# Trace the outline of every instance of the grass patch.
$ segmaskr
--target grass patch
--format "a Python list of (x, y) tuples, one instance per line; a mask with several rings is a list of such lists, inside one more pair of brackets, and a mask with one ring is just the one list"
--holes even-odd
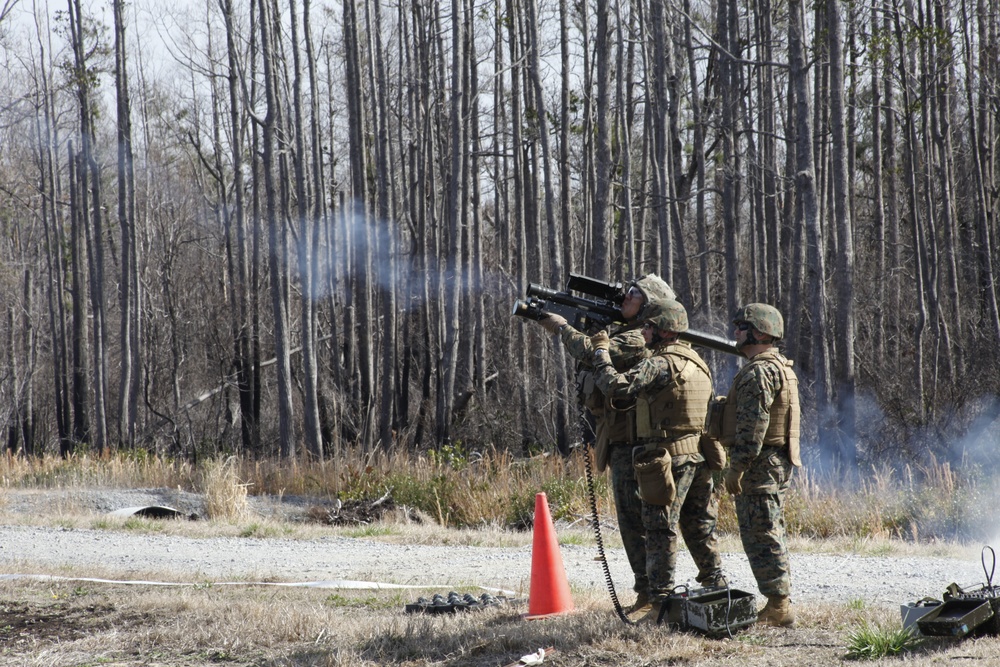
[(874, 660), (897, 655), (914, 648), (921, 643), (921, 638), (913, 634), (909, 628), (897, 627), (889, 627), (863, 619), (854, 629), (849, 632), (846, 657), (852, 660)]
[(125, 519), (121, 524), (123, 529), (135, 532), (163, 532), (163, 525), (162, 521), (155, 521), (136, 516), (132, 516)]
[(560, 545), (583, 546), (592, 546), (595, 542), (593, 534), (588, 534), (583, 532), (573, 531), (563, 531), (559, 533), (558, 540)]
[[(523, 620), (524, 605), (447, 615), (405, 614), (402, 605), (437, 591), (325, 591), (310, 589), (212, 586), (177, 588), (88, 585), (86, 595), (77, 593), (78, 585), (47, 582), (0, 582), (0, 597), (6, 600), (0, 636), (4, 643), (3, 664), (21, 665), (154, 664), (199, 667), (222, 664), (286, 667), (309, 665), (334, 666), (478, 667), (509, 664), (543, 646), (556, 648), (545, 664), (638, 667), (653, 665), (698, 665), (702, 667), (783, 667), (837, 664), (843, 660), (846, 632), (830, 629), (826, 614), (843, 614), (843, 605), (826, 609), (804, 603), (795, 606), (802, 622), (794, 631), (752, 627), (737, 634), (734, 640), (707, 638), (698, 634), (624, 625), (616, 618), (603, 591), (574, 591), (576, 612), (532, 623)], [(985, 637), (972, 642), (947, 642), (906, 656), (907, 667), (931, 667), (936, 664), (993, 664), (1000, 647), (1000, 638)]]
[(220, 519), (236, 522), (246, 520), (250, 516), (249, 504), (247, 500), (247, 490), (250, 484), (242, 481), (238, 468), (240, 463), (231, 457), (222, 461), (213, 461), (206, 465), (203, 474), (203, 489), (206, 513), (210, 519)]
[(347, 529), (341, 533), (344, 537), (357, 538), (361, 538), (382, 537), (401, 534), (399, 529), (393, 525), (381, 524), (372, 524), (363, 527)]
[[(0, 455), (0, 504), (10, 504), (10, 491), (28, 489), (59, 490), (53, 515), (79, 513), (73, 490), (87, 488), (167, 488), (204, 493), (207, 517), (232, 524), (243, 524), (252, 519), (247, 495), (251, 492), (276, 496), (307, 496), (325, 504), (334, 500), (368, 502), (385, 497), (397, 508), (416, 510), (430, 521), (449, 528), (494, 528), (531, 531), (536, 493), (545, 492), (553, 519), (571, 524), (590, 520), (590, 506), (582, 452), (567, 457), (540, 455), (527, 458), (496, 450), (470, 451), (456, 444), (438, 451), (362, 452), (348, 447), (327, 461), (250, 460), (236, 457), (204, 461), (198, 465), (137, 451), (97, 457), (79, 454), (65, 458)], [(995, 539), (995, 524), (988, 511), (1000, 501), (1000, 491), (971, 467), (958, 470), (932, 460), (922, 467), (872, 470), (847, 489), (834, 473), (821, 476), (807, 468), (797, 469), (786, 499), (786, 526), (789, 540), (835, 540), (837, 547), (872, 556), (893, 555), (903, 542), (930, 544), (957, 539), (974, 542)], [(594, 487), (599, 515), (604, 523), (616, 520), (608, 475), (595, 475)], [(738, 534), (732, 498), (719, 492), (719, 536)]]
[(238, 537), (249, 538), (270, 538), (279, 537), (287, 532), (280, 526), (270, 522), (252, 521), (238, 531)]
[(387, 610), (397, 610), (402, 608), (406, 603), (401, 593), (387, 595), (350, 596), (338, 594), (330, 594), (322, 603), (335, 608), (354, 609)]

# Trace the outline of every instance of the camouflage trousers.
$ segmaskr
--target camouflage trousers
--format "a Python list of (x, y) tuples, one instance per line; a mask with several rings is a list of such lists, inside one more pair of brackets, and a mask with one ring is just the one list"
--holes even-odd
[(793, 467), (782, 457), (771, 456), (766, 459), (758, 459), (754, 467), (761, 465), (767, 467), (766, 476), (777, 482), (777, 492), (745, 492), (734, 499), (742, 544), (761, 594), (767, 596), (789, 596), (791, 590), (789, 558), (785, 541), (785, 524), (783, 510), (785, 492), (789, 488)]
[(702, 582), (722, 574), (722, 564), (715, 535), (718, 507), (718, 501), (714, 494), (712, 473), (704, 462), (691, 462), (672, 466), (677, 495), (670, 507), (642, 504), (642, 517), (646, 532), (647, 568), (651, 598), (664, 598), (673, 591), (678, 549), (678, 531), (682, 537), (699, 571), (696, 580)]
[(629, 563), (634, 575), (633, 591), (638, 592), (648, 592), (646, 535), (642, 517), (642, 503), (639, 497), (632, 461), (632, 446), (624, 444), (612, 444), (610, 448), (608, 465), (620, 534)]

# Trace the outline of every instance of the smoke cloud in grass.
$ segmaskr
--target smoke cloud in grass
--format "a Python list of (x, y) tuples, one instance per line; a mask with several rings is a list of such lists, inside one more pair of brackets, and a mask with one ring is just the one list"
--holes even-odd
[(981, 481), (981, 521), (984, 528), (983, 532), (988, 538), (988, 544), (995, 549), (1000, 548), (1000, 398), (991, 395), (982, 397), (971, 403), (970, 409), (974, 415), (964, 436), (955, 440), (951, 450), (952, 460), (978, 474)]
[(995, 396), (985, 396), (972, 402), (968, 410), (973, 415), (965, 435), (951, 443), (951, 459), (981, 468), (986, 475), (996, 478), (1000, 475), (1000, 423), (1000, 399)]
[[(945, 417), (940, 414), (930, 425), (918, 426), (903, 414), (888, 414), (873, 394), (860, 391), (856, 396), (857, 438), (857, 463), (853, 466), (836, 456), (844, 441), (844, 433), (838, 432), (835, 412), (816, 414), (810, 397), (804, 397), (802, 453), (805, 467), (795, 481), (804, 494), (830, 498), (831, 512), (843, 512), (848, 524), (867, 525), (905, 539), (956, 539), (971, 544), (1000, 546), (1000, 456), (1000, 401), (992, 395), (971, 400)], [(808, 388), (809, 379), (800, 373), (800, 382)]]

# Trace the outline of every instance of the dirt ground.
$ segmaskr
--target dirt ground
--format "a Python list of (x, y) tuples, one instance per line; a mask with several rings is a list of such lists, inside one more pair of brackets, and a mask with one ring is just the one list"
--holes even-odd
[[(425, 517), (406, 517), (407, 530), (377, 528), (391, 514), (397, 522), (399, 508), (364, 503), (333, 506), (295, 501), (295, 516), (264, 531), (259, 524), (214, 528), (203, 522), (182, 522), (165, 529), (152, 520), (109, 522), (102, 513), (124, 506), (161, 502), (196, 512), (198, 499), (147, 492), (140, 496), (72, 493), (56, 500), (53, 519), (21, 523), (18, 512), (43, 513), (43, 498), (8, 496), (4, 514), (0, 514), (0, 665), (62, 667), (108, 665), (300, 667), (316, 665), (423, 667), (507, 667), (541, 648), (552, 647), (543, 664), (556, 666), (643, 667), (658, 665), (765, 667), (850, 664), (846, 657), (851, 635), (866, 623), (889, 629), (900, 627), (899, 602), (921, 591), (939, 592), (950, 579), (977, 581), (983, 573), (978, 557), (943, 557), (936, 551), (884, 554), (792, 551), (800, 597), (796, 599), (796, 629), (749, 627), (721, 639), (649, 625), (626, 625), (615, 615), (594, 557), (594, 548), (571, 532), (562, 548), (576, 610), (543, 620), (527, 621), (524, 600), (472, 612), (436, 615), (406, 613), (405, 605), (447, 590), (418, 588), (355, 590), (272, 585), (298, 579), (369, 578), (400, 583), (458, 581), (461, 593), (480, 594), (473, 584), (495, 582), (525, 593), (531, 561), (530, 535), (503, 547), (494, 532), (473, 536), (423, 524)], [(929, 639), (900, 655), (866, 664), (917, 666), (1000, 665), (1000, 637), (985, 636), (960, 639)], [(740, 580), (750, 580), (740, 553), (726, 555), (728, 571)], [(627, 564), (619, 548), (610, 550), (617, 582), (626, 579)], [(146, 583), (126, 585), (82, 577), (140, 579)], [(328, 526), (295, 538), (304, 517), (308, 525)], [(632, 595), (618, 591), (627, 605)]]
[[(844, 605), (802, 605), (796, 629), (744, 628), (729, 638), (708, 638), (695, 632), (678, 632), (650, 625), (627, 626), (616, 618), (600, 595), (577, 596), (577, 611), (544, 620), (525, 621), (525, 605), (504, 605), (491, 610), (442, 615), (408, 614), (402, 609), (419, 594), (430, 595), (433, 591), (334, 593), (291, 589), (274, 592), (252, 587), (219, 590), (208, 586), (179, 590), (78, 583), (0, 580), (0, 665), (112, 665), (118, 667), (145, 665), (179, 665), (184, 667), (233, 666), (373, 665), (472, 667), (506, 667), (542, 647), (554, 647), (543, 664), (634, 667), (655, 665), (760, 666), (844, 664), (849, 633), (862, 621), (890, 626), (899, 622), (889, 609), (848, 608)], [(886, 658), (871, 664), (942, 665), (1000, 665), (1000, 640), (996, 636), (960, 639), (929, 639), (903, 657)]]

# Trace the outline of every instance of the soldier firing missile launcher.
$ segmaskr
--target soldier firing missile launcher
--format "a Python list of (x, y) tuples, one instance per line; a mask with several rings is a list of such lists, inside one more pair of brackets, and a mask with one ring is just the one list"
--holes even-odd
[[(612, 283), (581, 275), (570, 273), (566, 289), (559, 291), (530, 282), (526, 292), (526, 298), (515, 300), (512, 314), (527, 319), (542, 320), (550, 314), (557, 314), (563, 317), (577, 329), (586, 332), (593, 332), (613, 324), (625, 325), (626, 321), (619, 310), (628, 287), (619, 282)], [(739, 352), (734, 342), (726, 338), (695, 330), (690, 329), (679, 334), (680, 339), (694, 345), (739, 356)], [(578, 296), (572, 292), (582, 293), (587, 296)]]

